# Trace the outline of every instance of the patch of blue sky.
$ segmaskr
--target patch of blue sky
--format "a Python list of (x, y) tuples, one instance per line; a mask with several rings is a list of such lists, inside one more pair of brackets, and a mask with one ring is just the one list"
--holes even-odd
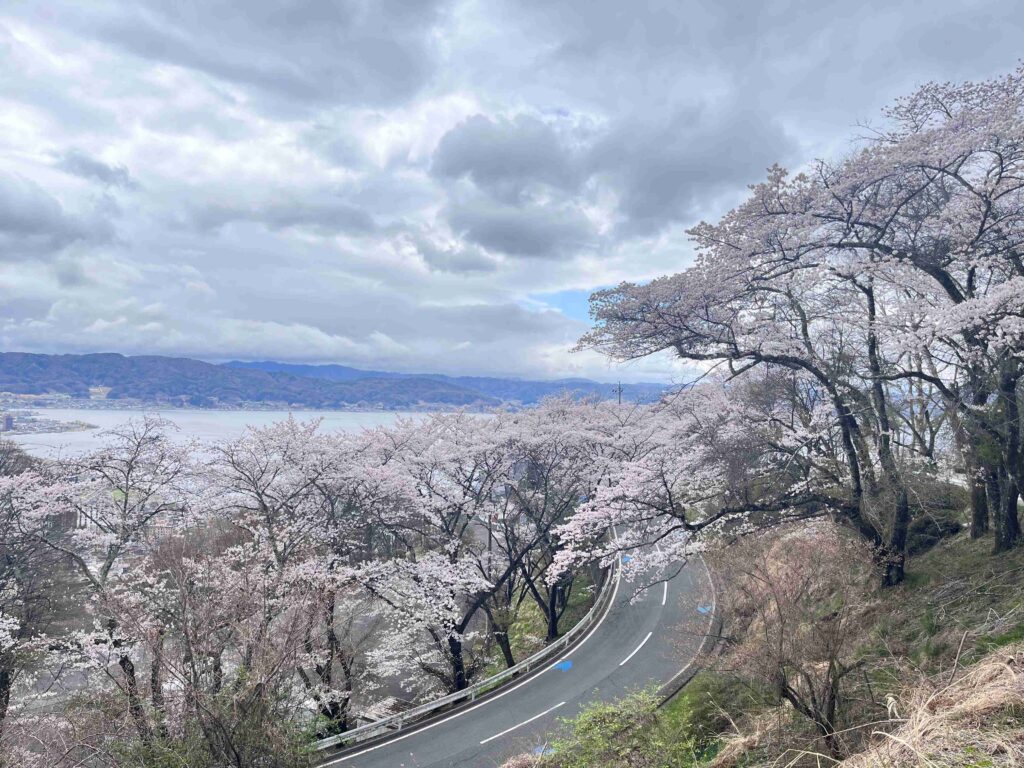
[(591, 322), (589, 314), (589, 299), (592, 292), (598, 288), (580, 290), (566, 290), (548, 293), (540, 293), (529, 295), (528, 304), (533, 308), (550, 308), (558, 310), (567, 317), (587, 323)]

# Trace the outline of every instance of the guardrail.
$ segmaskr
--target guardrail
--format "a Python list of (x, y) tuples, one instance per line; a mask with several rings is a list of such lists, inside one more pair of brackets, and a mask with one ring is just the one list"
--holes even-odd
[(526, 659), (486, 679), (464, 689), (418, 706), (406, 711), (354, 729), (314, 742), (314, 749), (319, 751), (338, 746), (347, 747), (390, 732), (396, 732), (438, 711), (463, 702), (473, 702), (479, 696), (492, 690), (512, 679), (534, 670), (548, 661), (569, 645), (600, 618), (609, 605), (615, 590), (611, 586), (618, 577), (620, 564), (618, 559), (606, 576), (593, 606), (584, 617), (565, 634)]

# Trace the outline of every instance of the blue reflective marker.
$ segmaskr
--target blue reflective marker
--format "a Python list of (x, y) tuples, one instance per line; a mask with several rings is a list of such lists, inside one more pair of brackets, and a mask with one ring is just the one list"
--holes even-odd
[(553, 667), (561, 671), (567, 671), (572, 668), (573, 664), (572, 660), (566, 659), (555, 664)]
[(697, 607), (697, 611), (702, 614), (706, 614), (710, 612), (711, 611), (711, 607), (702, 605)]

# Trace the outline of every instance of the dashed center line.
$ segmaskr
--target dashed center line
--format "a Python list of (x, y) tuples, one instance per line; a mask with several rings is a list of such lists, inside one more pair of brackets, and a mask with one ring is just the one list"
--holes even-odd
[(668, 583), (666, 580), (664, 583), (664, 588), (663, 595), (661, 603), (662, 607), (666, 605), (668, 594)]
[(619, 666), (625, 665), (635, 654), (641, 650), (641, 649), (652, 636), (653, 632), (648, 632), (643, 640), (636, 649), (632, 652), (621, 662)]
[(501, 737), (546, 715), (564, 705), (566, 702), (564, 701), (524, 721), (501, 732), (485, 739), (479, 742), (481, 745), (485, 744), (493, 740)]

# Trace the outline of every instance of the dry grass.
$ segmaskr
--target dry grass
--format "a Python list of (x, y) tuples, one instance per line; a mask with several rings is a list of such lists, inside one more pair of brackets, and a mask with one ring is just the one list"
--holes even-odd
[[(970, 541), (964, 534), (911, 561), (911, 581), (885, 600), (873, 600), (864, 619), (869, 631), (863, 675), (854, 676), (846, 691), (841, 740), (854, 755), (839, 763), (822, 754), (822, 745), (794, 713), (778, 710), (745, 713), (736, 734), (721, 736), (718, 756), (708, 768), (728, 768), (739, 765), (778, 768), (841, 766), (848, 768), (991, 768), (1024, 765), (1024, 548), (995, 558), (990, 555), (991, 541)], [(886, 701), (894, 703), (887, 713)]]
[[(994, 768), (998, 766), (1024, 766), (1024, 644), (1016, 644), (991, 653), (954, 681), (939, 686), (923, 685), (911, 695), (907, 714), (897, 729), (891, 733), (875, 732), (873, 747), (840, 763), (843, 768), (968, 768)], [(899, 721), (898, 703), (894, 713)]]
[(871, 735), (871, 744), (868, 749), (838, 762), (818, 752), (790, 749), (768, 761), (750, 759), (771, 731), (771, 722), (748, 722), (741, 733), (723, 739), (719, 754), (705, 768), (733, 768), (740, 765), (767, 768), (789, 768), (808, 765), (835, 768), (1024, 768), (1024, 642), (994, 651), (952, 679), (948, 676), (922, 681), (898, 701), (891, 701), (891, 720), (877, 724)]
[(762, 722), (770, 719), (770, 715), (759, 718), (754, 718), (746, 724), (742, 732), (725, 737), (721, 741), (722, 745), (713, 760), (708, 764), (707, 768), (733, 768), (753, 750), (760, 746), (762, 741), (774, 726), (771, 722)]
[(540, 763), (540, 758), (531, 755), (523, 754), (514, 757), (505, 762), (501, 768), (537, 768)]

